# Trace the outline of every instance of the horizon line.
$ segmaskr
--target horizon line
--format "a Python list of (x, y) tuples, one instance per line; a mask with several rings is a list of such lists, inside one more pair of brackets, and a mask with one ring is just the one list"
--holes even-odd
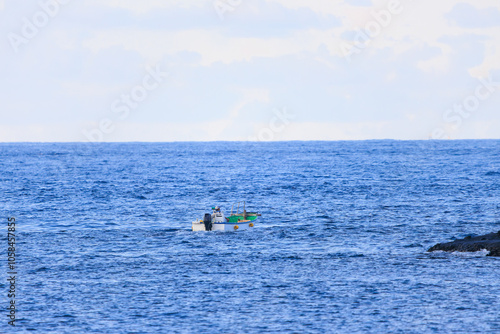
[(437, 141), (441, 142), (456, 141), (481, 141), (500, 140), (500, 138), (475, 138), (453, 139), (449, 138), (437, 139), (432, 138), (424, 139), (398, 139), (387, 138), (383, 139), (348, 139), (326, 140), (283, 140), (263, 141), (233, 140), (229, 140), (193, 141), (182, 140), (176, 141), (101, 141), (97, 142), (83, 141), (0, 141), (0, 144), (98, 144), (109, 144), (132, 143), (275, 143), (298, 142), (351, 142), (374, 141), (397, 141), (401, 142), (420, 141)]

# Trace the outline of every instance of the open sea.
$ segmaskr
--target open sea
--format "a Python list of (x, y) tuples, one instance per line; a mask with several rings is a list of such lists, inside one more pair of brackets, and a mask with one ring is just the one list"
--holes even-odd
[[(436, 243), (500, 230), (500, 140), (480, 141), (397, 141), (236, 143), (232, 142), (196, 143), (0, 144), (0, 216), (2, 227), (0, 302), (0, 332), (37, 333), (445, 333), (500, 333), (500, 258), (486, 257), (486, 253), (426, 253), (427, 249)], [(228, 214), (233, 202), (246, 200), (248, 210), (262, 213), (253, 230), (234, 233), (191, 232), (191, 223), (217, 204)], [(16, 217), (16, 327), (8, 326), (7, 220)]]

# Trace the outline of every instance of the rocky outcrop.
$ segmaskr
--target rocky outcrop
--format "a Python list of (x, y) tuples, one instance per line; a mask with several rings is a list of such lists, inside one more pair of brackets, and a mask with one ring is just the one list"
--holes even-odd
[(459, 252), (475, 252), (480, 251), (485, 249), (490, 252), (488, 256), (500, 256), (500, 231), (498, 232), (480, 236), (474, 237), (469, 236), (463, 239), (456, 240), (452, 242), (444, 243), (439, 243), (432, 247), (427, 251), (431, 252), (434, 251)]

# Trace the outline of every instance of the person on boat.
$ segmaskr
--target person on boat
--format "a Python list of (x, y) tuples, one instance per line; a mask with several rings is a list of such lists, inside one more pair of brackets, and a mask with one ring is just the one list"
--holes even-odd
[(214, 213), (212, 215), (212, 220), (215, 222), (224, 222), (225, 220), (225, 218), (221, 211), (220, 207), (216, 206), (214, 209)]

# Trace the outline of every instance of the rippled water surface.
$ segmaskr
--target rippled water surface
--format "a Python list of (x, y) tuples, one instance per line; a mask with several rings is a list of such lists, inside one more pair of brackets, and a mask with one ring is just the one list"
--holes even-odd
[[(16, 217), (18, 226), (18, 318), (16, 332), (65, 333), (400, 333), (485, 332), (500, 333), (500, 258), (486, 257), (486, 252), (468, 254), (426, 253), (426, 249), (438, 242), (500, 230), (500, 141), (429, 141), (419, 142), (371, 141), (347, 142), (103, 144), (0, 144), (0, 211), (4, 217)], [(216, 204), (229, 211), (232, 201), (246, 200), (250, 208), (263, 213), (253, 230), (235, 233), (191, 232), (190, 223)], [(2, 270), (2, 303), (6, 306), (6, 270)], [(5, 310), (0, 328), (8, 330)]]

